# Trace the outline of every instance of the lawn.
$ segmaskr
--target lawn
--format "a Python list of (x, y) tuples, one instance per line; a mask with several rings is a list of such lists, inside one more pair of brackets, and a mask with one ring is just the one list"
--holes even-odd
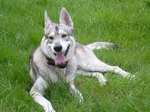
[(116, 65), (136, 76), (134, 79), (125, 79), (118, 75), (110, 73), (104, 73), (108, 81), (107, 85), (102, 87), (94, 77), (87, 77), (77, 76), (75, 83), (76, 86), (81, 92), (84, 97), (84, 103), (79, 103), (69, 92), (67, 84), (64, 83), (52, 84), (46, 92), (45, 97), (51, 101), (54, 107), (57, 112), (150, 112), (150, 0), (69, 0), (4, 0), (0, 0), (0, 112), (43, 112), (43, 109), (33, 101), (29, 94), (30, 89), (32, 86), (32, 82), (29, 76), (29, 56), (32, 50), (39, 46), (43, 34), (44, 22), (44, 12), (46, 9), (52, 21), (58, 23), (59, 16), (59, 12), (62, 7), (66, 8), (70, 14), (74, 23), (75, 39), (79, 42), (85, 44), (96, 41), (106, 41), (115, 43), (120, 46), (118, 49), (102, 49), (98, 51), (94, 51), (98, 58), (111, 65)]

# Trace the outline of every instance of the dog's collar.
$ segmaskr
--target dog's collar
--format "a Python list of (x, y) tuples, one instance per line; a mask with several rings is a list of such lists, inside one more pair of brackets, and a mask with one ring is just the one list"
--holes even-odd
[(56, 65), (54, 60), (46, 56), (47, 64), (53, 66), (55, 66), (62, 69), (65, 68), (66, 68), (68, 61), (65, 62), (65, 64)]

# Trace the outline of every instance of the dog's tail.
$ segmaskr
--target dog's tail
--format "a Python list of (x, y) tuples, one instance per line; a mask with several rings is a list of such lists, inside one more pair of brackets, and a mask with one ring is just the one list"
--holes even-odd
[(110, 48), (108, 47), (118, 48), (119, 46), (113, 43), (105, 42), (94, 42), (92, 43), (91, 43), (87, 45), (86, 46), (92, 50), (94, 50), (104, 48)]

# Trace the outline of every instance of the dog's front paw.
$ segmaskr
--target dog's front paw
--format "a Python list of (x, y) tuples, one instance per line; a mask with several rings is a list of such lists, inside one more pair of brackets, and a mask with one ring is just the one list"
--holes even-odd
[(101, 86), (105, 86), (107, 83), (107, 81), (105, 77), (103, 80), (99, 81), (101, 85)]
[(48, 101), (44, 101), (46, 102), (41, 102), (41, 104), (43, 107), (45, 112), (56, 112), (53, 108), (50, 102)]
[(55, 110), (51, 110), (50, 112), (57, 112)]
[(50, 110), (48, 111), (44, 111), (47, 112), (57, 112), (54, 110)]
[(79, 100), (80, 104), (81, 103), (85, 100), (84, 99), (81, 93), (78, 91), (78, 95), (77, 96)]
[(128, 74), (124, 77), (127, 78), (135, 78), (135, 75), (129, 74)]
[(101, 87), (105, 86), (107, 84), (107, 80), (103, 81), (99, 81)]
[(45, 110), (45, 112), (57, 112), (53, 109), (49, 109), (51, 110)]

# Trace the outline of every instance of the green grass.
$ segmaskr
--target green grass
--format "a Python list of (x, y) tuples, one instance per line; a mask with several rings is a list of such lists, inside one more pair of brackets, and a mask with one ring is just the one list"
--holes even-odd
[(45, 97), (49, 99), (57, 112), (150, 112), (150, 0), (82, 0), (42, 0), (0, 0), (0, 112), (42, 112), (43, 110), (39, 105), (35, 103), (29, 95), (30, 88), (32, 87), (32, 82), (29, 76), (29, 56), (32, 50), (36, 48), (39, 44), (43, 35), (43, 19), (44, 11), (47, 10), (50, 17), (54, 22), (58, 22), (60, 7), (65, 7), (70, 13), (74, 23), (75, 35), (76, 40), (84, 44), (96, 41), (109, 41), (118, 44), (121, 48), (114, 50), (114, 49), (95, 51), (95, 54), (103, 61), (111, 65), (118, 65), (123, 69), (135, 75), (136, 79), (125, 79), (120, 76), (109, 73), (104, 74), (109, 82), (105, 87), (101, 87), (96, 79), (91, 77), (77, 77), (75, 81), (76, 87), (80, 90), (84, 97), (84, 103), (79, 103), (69, 92), (68, 87), (65, 83), (60, 85), (60, 83), (51, 85), (47, 91)]

